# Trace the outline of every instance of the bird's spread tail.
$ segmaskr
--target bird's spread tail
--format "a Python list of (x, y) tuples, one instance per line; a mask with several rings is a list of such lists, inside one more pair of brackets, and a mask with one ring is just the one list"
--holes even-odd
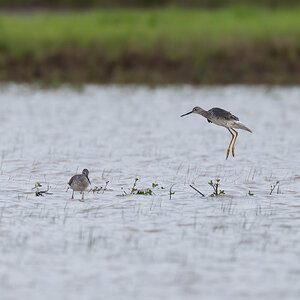
[(245, 130), (251, 132), (252, 134), (252, 131), (250, 129), (240, 122), (235, 122), (234, 126), (232, 127), (239, 129)]

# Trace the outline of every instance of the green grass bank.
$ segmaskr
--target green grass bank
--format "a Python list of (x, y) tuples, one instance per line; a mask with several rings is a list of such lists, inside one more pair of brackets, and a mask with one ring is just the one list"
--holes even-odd
[(239, 83), (300, 84), (300, 7), (275, 9), (252, 7), (229, 7), (216, 10), (193, 9), (107, 10), (76, 12), (0, 13), (0, 81), (39, 82), (58, 84), (63, 82), (78, 83), (90, 82), (97, 83), (141, 83), (156, 84), (175, 83), (216, 84)]

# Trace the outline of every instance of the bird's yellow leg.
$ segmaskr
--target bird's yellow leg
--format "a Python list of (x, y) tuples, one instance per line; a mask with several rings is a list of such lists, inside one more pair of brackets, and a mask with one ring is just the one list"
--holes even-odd
[(236, 140), (238, 136), (238, 132), (236, 130), (232, 129), (236, 134), (234, 140), (232, 147), (232, 154), (234, 158), (234, 151)]
[(70, 199), (74, 199), (74, 191), (72, 191), (72, 198)]
[(232, 136), (230, 143), (227, 150), (226, 161), (229, 155), (230, 149), (232, 142), (235, 137), (234, 135), (229, 128), (227, 128), (230, 133)]

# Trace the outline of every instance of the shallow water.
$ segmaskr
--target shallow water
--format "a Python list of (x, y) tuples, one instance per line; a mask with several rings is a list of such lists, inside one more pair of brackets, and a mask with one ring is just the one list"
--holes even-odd
[[(300, 257), (300, 137), (300, 88), (275, 88), (234, 86), (215, 88), (198, 88), (186, 86), (149, 89), (145, 87), (87, 86), (81, 91), (69, 89), (45, 90), (17, 85), (6, 85), (0, 89), (0, 157), (0, 284), (1, 300), (16, 299), (203, 299), (300, 299)], [(226, 149), (231, 137), (226, 129), (208, 123), (202, 116), (190, 115), (184, 118), (178, 117), (197, 105), (206, 109), (216, 106), (223, 107), (239, 117), (244, 124), (253, 130), (253, 134), (241, 130), (236, 145), (236, 157), (225, 160)], [(71, 191), (66, 192), (68, 179), (84, 168), (90, 169), (91, 187), (109, 185), (104, 193), (86, 193), (84, 202), (79, 201), (80, 195), (76, 193), (76, 200), (71, 200)], [(151, 188), (152, 183), (158, 184), (153, 196), (133, 195), (120, 196), (124, 191), (129, 193), (135, 178), (139, 178), (136, 188)], [(218, 197), (208, 197), (213, 192), (207, 181), (218, 179), (225, 195)], [(37, 181), (45, 188), (49, 185), (51, 194), (36, 198), (32, 189)], [(207, 196), (202, 197), (190, 188), (190, 183)], [(270, 189), (278, 180), (279, 184), (270, 195)], [(171, 185), (175, 194), (168, 196)], [(249, 197), (248, 190), (255, 195)]]

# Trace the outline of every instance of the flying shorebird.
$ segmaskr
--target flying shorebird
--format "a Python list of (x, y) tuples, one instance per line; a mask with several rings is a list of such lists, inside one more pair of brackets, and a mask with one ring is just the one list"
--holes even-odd
[(84, 200), (84, 192), (86, 189), (91, 183), (88, 176), (89, 175), (89, 171), (86, 169), (85, 168), (82, 172), (82, 174), (77, 174), (73, 176), (72, 177), (69, 181), (68, 184), (73, 191), (72, 194), (72, 199), (74, 199), (74, 191), (80, 191), (80, 192), (82, 195), (82, 200)]
[[(232, 137), (227, 150), (226, 159), (228, 158), (230, 150), (231, 145), (232, 143), (232, 155), (234, 158), (234, 149), (236, 140), (238, 136), (238, 133), (234, 128), (248, 131), (252, 133), (252, 131), (239, 121), (239, 118), (235, 116), (228, 111), (216, 107), (211, 109), (207, 111), (197, 106), (193, 108), (193, 110), (185, 114), (181, 115), (181, 117), (194, 113), (199, 114), (206, 118), (209, 123), (213, 123), (217, 125), (222, 126), (228, 129), (228, 130), (232, 136)], [(235, 133), (236, 135), (233, 134)]]

